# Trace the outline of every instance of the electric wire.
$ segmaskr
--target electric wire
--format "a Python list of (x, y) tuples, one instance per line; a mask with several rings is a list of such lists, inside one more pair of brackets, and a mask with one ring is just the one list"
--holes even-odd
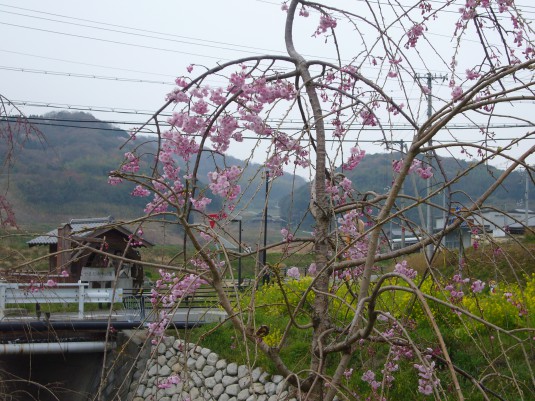
[(89, 74), (85, 74), (70, 72), (43, 70), (20, 67), (0, 66), (0, 70), (13, 71), (25, 73), (39, 74), (55, 76), (59, 76), (79, 78), (88, 78), (102, 80), (123, 82), (136, 83), (144, 83), (166, 85), (174, 86), (175, 84), (172, 82), (158, 81), (141, 79), (118, 77), (108, 76)]
[[(268, 49), (234, 44), (226, 42), (221, 42), (170, 34), (120, 25), (104, 23), (97, 21), (44, 12), (30, 9), (2, 4), (0, 6), (55, 16), (107, 26), (117, 27), (130, 30), (160, 35), (187, 39), (201, 42), (205, 42), (234, 47), (232, 48), (201, 43), (188, 42), (183, 40), (171, 39), (131, 32), (119, 31), (120, 30), (92, 26), (36, 16), (6, 11), (0, 11), (6, 13), (60, 23), (73, 25), (87, 28), (96, 29), (129, 35), (141, 36), (152, 39), (170, 41), (197, 46), (202, 46), (240, 52), (249, 53), (251, 49), (256, 51), (260, 50), (278, 54), (285, 54), (285, 52)], [(185, 54), (186, 55), (196, 56), (228, 61), (229, 58), (218, 57), (163, 48), (123, 42), (82, 35), (73, 34), (39, 28), (7, 23), (3, 23), (6, 25), (52, 33), (60, 35), (65, 35), (123, 45), (128, 46), (135, 46), (148, 49)], [(432, 33), (427, 34), (450, 38), (450, 35), (445, 35)], [(257, 0), (268, 4), (276, 4), (272, 2)], [(322, 56), (323, 59), (336, 59)], [(305, 54), (308, 57), (318, 57)], [(239, 50), (240, 47), (248, 50)], [(367, 66), (364, 68), (373, 68)]]
[(182, 39), (192, 40), (201, 42), (217, 44), (252, 50), (257, 50), (273, 52), (273, 50), (259, 47), (249, 46), (226, 42), (211, 40), (204, 38), (198, 38), (187, 36), (173, 34), (144, 29), (137, 27), (131, 27), (123, 25), (113, 24), (87, 19), (75, 17), (43, 11), (19, 7), (0, 3), (0, 6), (6, 7), (48, 15), (80, 21), (93, 23), (101, 25), (108, 26), (142, 32), (164, 36), (167, 36)]
[(176, 75), (169, 74), (165, 74), (154, 72), (150, 72), (117, 67), (107, 66), (99, 64), (95, 64), (70, 60), (59, 58), (49, 57), (10, 50), (0, 49), (0, 52), (25, 56), (30, 57), (37, 58), (54, 61), (58, 61), (66, 63), (95, 67), (114, 70), (138, 73), (142, 74), (162, 76), (168, 77), (174, 79), (176, 78)]
[[(223, 42), (212, 41), (190, 37), (176, 35), (130, 27), (122, 25), (103, 23), (98, 21), (79, 18), (58, 14), (43, 12), (26, 8), (13, 6), (0, 3), (0, 6), (20, 10), (35, 12), (48, 15), (80, 21), (88, 22), (105, 26), (110, 26), (119, 28), (165, 36), (184, 38), (191, 40), (207, 42), (254, 50), (266, 50), (270, 52), (276, 52), (276, 51), (248, 46), (244, 46)], [(197, 46), (207, 46), (224, 50), (250, 52), (246, 50), (233, 49), (226, 47), (189, 42), (182, 40), (163, 38), (152, 35), (139, 34), (134, 32), (126, 32), (115, 29), (111, 29), (80, 24), (48, 18), (40, 16), (35, 16), (7, 11), (0, 11), (1, 12), (32, 18), (37, 18), (43, 20), (67, 24), (94, 29), (99, 29), (123, 34), (141, 36), (159, 40), (166, 40), (189, 44)], [(110, 40), (49, 30), (34, 27), (30, 27), (14, 24), (5, 23), (5, 25), (9, 25), (17, 27), (36, 30), (94, 40), (102, 41), (129, 46), (136, 46), (149, 49), (173, 52), (222, 60), (230, 60), (228, 59), (174, 50)], [(50, 75), (59, 75), (85, 77), (84, 74), (50, 72)], [(35, 73), (42, 73), (44, 72), (21, 67), (8, 67), (9, 69), (18, 71), (25, 70)], [(98, 79), (119, 80), (122, 78), (94, 77)], [(150, 82), (147, 80), (132, 80), (131, 82)], [(264, 1), (265, 3), (274, 4), (276, 3)], [(86, 74), (89, 77), (94, 74)]]
[[(94, 129), (108, 131), (126, 131), (122, 128), (114, 127), (110, 128), (73, 125), (79, 123), (107, 125), (112, 125), (116, 124), (125, 125), (139, 125), (143, 123), (141, 122), (110, 120), (101, 120), (95, 119), (91, 120), (85, 119), (75, 119), (48, 117), (40, 117), (30, 116), (24, 118), (29, 122), (38, 125), (62, 127), (86, 129)], [(360, 128), (348, 128), (347, 132), (358, 131), (398, 131), (415, 131), (410, 125), (390, 125), (387, 129), (376, 128), (372, 127)], [(493, 124), (487, 127), (493, 129), (533, 128), (532, 124)], [(479, 130), (480, 127), (473, 125), (459, 125), (448, 125), (444, 129), (451, 130)], [(300, 131), (300, 127), (287, 125), (283, 125), (279, 127), (282, 130), (295, 130)], [(0, 121), (17, 122), (21, 116), (10, 116), (8, 117), (0, 120)], [(496, 138), (491, 141), (509, 141), (517, 139), (515, 136), (508, 138)], [(251, 136), (246, 139), (252, 139), (271, 140), (270, 138)], [(148, 122), (145, 126), (156, 126), (156, 124)], [(326, 127), (326, 131), (334, 131), (335, 128)], [(385, 142), (382, 140), (373, 140), (369, 142)], [(338, 139), (333, 139), (334, 142), (343, 141)], [(72, 123), (70, 124), (58, 124), (61, 122)], [(349, 142), (355, 142), (355, 140), (346, 140)], [(147, 133), (154, 131), (146, 130)], [(276, 123), (281, 121), (272, 121)]]

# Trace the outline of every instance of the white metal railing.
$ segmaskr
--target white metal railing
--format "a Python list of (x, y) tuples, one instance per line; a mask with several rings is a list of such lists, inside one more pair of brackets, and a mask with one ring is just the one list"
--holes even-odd
[(78, 319), (84, 319), (84, 304), (89, 303), (109, 303), (122, 302), (123, 296), (123, 288), (90, 288), (88, 283), (79, 282), (77, 283), (59, 283), (53, 286), (49, 286), (39, 283), (0, 283), (0, 319), (4, 319), (6, 304), (15, 304), (17, 305), (41, 303), (39, 304), (56, 303), (78, 303)]

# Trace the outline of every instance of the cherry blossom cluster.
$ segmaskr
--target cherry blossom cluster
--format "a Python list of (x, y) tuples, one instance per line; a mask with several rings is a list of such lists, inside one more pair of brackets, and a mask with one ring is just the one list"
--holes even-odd
[(191, 274), (181, 277), (177, 277), (174, 273), (167, 272), (159, 269), (160, 279), (157, 280), (154, 287), (151, 292), (151, 303), (156, 306), (171, 307), (188, 295), (193, 295), (202, 284), (206, 284), (206, 281), (202, 279), (197, 275)]
[[(423, 167), (423, 163), (420, 160), (416, 159), (411, 163), (411, 165), (409, 169), (409, 173), (415, 173), (419, 175), (423, 179), (430, 179), (433, 175), (432, 166)], [(400, 173), (404, 165), (404, 160), (394, 160), (392, 163), (393, 172)]]
[(517, 308), (519, 317), (520, 316), (525, 316), (529, 313), (523, 303), (515, 299), (514, 294), (510, 292), (507, 292), (503, 294), (507, 301), (508, 302)]
[(137, 185), (132, 192), (131, 195), (137, 197), (146, 197), (150, 195), (152, 193), (147, 189), (145, 188), (140, 185)]
[(416, 279), (417, 273), (414, 269), (413, 269), (408, 266), (408, 263), (405, 259), (401, 262), (396, 264), (394, 270), (394, 272), (401, 274), (412, 280)]
[(455, 274), (452, 278), (450, 283), (443, 288), (450, 293), (450, 301), (455, 304), (461, 301), (465, 295), (463, 289), (462, 291), (462, 286), (470, 282), (470, 278), (464, 278), (459, 274)]
[(123, 181), (120, 177), (116, 177), (112, 175), (111, 174), (108, 178), (108, 184), (113, 185), (113, 186), (121, 184)]
[(134, 247), (137, 246), (141, 246), (143, 245), (143, 241), (141, 239), (143, 232), (142, 230), (138, 230), (142, 233), (140, 235), (139, 232), (137, 238), (135, 235), (131, 234), (128, 236), (130, 246)]
[(294, 237), (293, 233), (292, 233), (286, 228), (282, 228), (280, 231), (282, 236), (283, 236), (284, 241), (289, 242), (293, 241)]
[(325, 182), (326, 191), (334, 205), (341, 205), (346, 203), (348, 199), (352, 198), (352, 192), (353, 192), (351, 180), (344, 176), (339, 182), (332, 182), (326, 179)]
[(235, 200), (241, 191), (241, 187), (237, 183), (242, 171), (241, 167), (233, 166), (218, 172), (211, 172), (207, 174), (210, 182), (209, 187), (212, 192), (216, 195), (219, 195), (231, 201)]
[(126, 152), (124, 156), (125, 156), (125, 161), (121, 167), (121, 171), (126, 172), (134, 173), (138, 172), (140, 167), (139, 164), (139, 159), (136, 155), (131, 152)]
[(474, 280), (476, 281), (472, 282), (471, 287), (470, 287), (473, 293), (479, 293), (483, 291), (486, 285), (486, 283), (480, 280)]
[(295, 266), (288, 269), (286, 275), (291, 278), (296, 279), (296, 280), (300, 278), (300, 273), (298, 267), (295, 267)]
[(344, 214), (338, 219), (339, 229), (341, 235), (351, 237), (355, 237), (359, 234), (358, 231), (358, 223), (359, 215), (357, 211), (354, 209)]
[(374, 111), (372, 111), (368, 109), (363, 109), (359, 114), (362, 120), (362, 125), (376, 126), (378, 123), (377, 118), (373, 112)]
[(308, 275), (313, 276), (315, 276), (317, 273), (317, 266), (314, 262), (310, 264), (307, 271)]
[[(176, 155), (187, 161), (192, 157), (190, 156), (197, 154), (199, 150), (199, 145), (197, 144), (192, 136), (173, 131), (167, 131), (162, 134), (163, 142), (162, 147), (160, 151), (159, 158), (160, 161), (166, 164), (173, 164), (173, 156)], [(174, 115), (178, 115), (178, 113), (174, 113)], [(176, 123), (173, 119), (172, 123)]]
[(343, 168), (350, 171), (357, 167), (360, 162), (361, 162), (365, 155), (365, 151), (357, 147), (352, 147), (350, 150), (350, 156), (346, 163), (343, 164)]
[(148, 324), (147, 329), (149, 335), (153, 337), (152, 344), (157, 344), (159, 338), (163, 337), (171, 321), (169, 314), (166, 310), (160, 310), (158, 314), (158, 318), (154, 321)]
[(414, 364), (413, 366), (417, 369), (419, 378), (418, 383), (418, 391), (425, 395), (430, 395), (433, 393), (433, 389), (439, 385), (440, 381), (436, 376), (434, 372), (435, 370), (435, 361), (428, 361), (433, 357), (430, 355), (425, 355), (426, 362), (421, 364)]
[(381, 382), (377, 380), (376, 381), (376, 376), (374, 372), (372, 370), (368, 370), (362, 375), (361, 380), (367, 383), (371, 386), (373, 399), (378, 399), (378, 390), (381, 386)]
[(160, 389), (164, 389), (169, 388), (176, 384), (180, 383), (181, 381), (180, 377), (175, 373), (165, 378), (158, 379), (157, 383), (157, 387)]
[(408, 49), (410, 47), (415, 47), (419, 38), (423, 35), (425, 28), (423, 24), (415, 24), (414, 26), (407, 31), (408, 43), (404, 46)]
[(266, 168), (269, 169), (271, 177), (277, 177), (283, 175), (283, 166), (288, 164), (293, 156), (293, 164), (297, 166), (308, 167), (310, 163), (309, 156), (309, 152), (304, 149), (300, 144), (298, 140), (294, 140), (287, 135), (281, 132), (277, 132), (273, 134), (274, 150), (272, 156), (270, 156), (266, 162)]
[(337, 27), (337, 23), (336, 19), (331, 16), (327, 14), (321, 14), (319, 24), (314, 36), (318, 36), (322, 34), (327, 32), (329, 29), (333, 29)]
[[(349, 259), (358, 259), (364, 257), (368, 250), (368, 243), (365, 237), (361, 237), (362, 233), (359, 232), (359, 213), (355, 210), (351, 210), (338, 219), (338, 228), (341, 238), (344, 240), (345, 244), (349, 246), (342, 256)], [(356, 278), (359, 272), (352, 273)], [(359, 239), (355, 241), (358, 237)]]
[(204, 212), (205, 211), (207, 206), (211, 203), (211, 199), (202, 195), (195, 199), (191, 198), (191, 202), (194, 208), (198, 211)]

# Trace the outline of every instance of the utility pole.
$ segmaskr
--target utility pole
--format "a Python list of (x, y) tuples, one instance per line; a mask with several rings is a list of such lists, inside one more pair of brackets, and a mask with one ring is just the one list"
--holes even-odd
[(525, 232), (527, 233), (529, 226), (529, 177), (530, 179), (529, 170), (529, 165), (526, 165), (525, 172), (525, 192), (524, 196), (525, 212)]
[[(432, 83), (434, 79), (447, 79), (446, 75), (433, 75), (429, 72), (426, 74), (417, 74), (415, 79), (427, 79), (427, 85), (428, 89), (427, 98), (427, 116), (429, 120), (433, 114), (432, 103)], [(427, 185), (427, 193), (428, 203), (426, 209), (426, 229), (429, 236), (433, 236), (433, 230), (432, 211), (430, 203), (431, 185), (431, 181), (429, 178)], [(426, 256), (430, 264), (433, 253), (433, 244), (429, 244), (426, 248)], [(433, 157), (433, 153), (431, 149), (427, 152), (427, 160), (430, 167), (432, 162)], [(432, 140), (430, 139), (427, 146), (432, 147)]]
[(264, 271), (262, 279), (262, 285), (269, 284), (270, 280), (270, 273), (267, 269), (267, 231), (268, 213), (269, 191), (269, 170), (265, 170), (265, 193), (264, 216), (263, 226), (264, 224), (263, 231), (263, 242), (262, 263), (261, 270)]

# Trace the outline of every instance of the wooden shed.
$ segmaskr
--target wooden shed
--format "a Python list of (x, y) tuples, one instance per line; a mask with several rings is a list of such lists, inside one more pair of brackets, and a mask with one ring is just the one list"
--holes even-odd
[[(85, 281), (83, 275), (91, 271), (102, 272), (111, 270), (114, 275), (130, 279), (133, 284), (133, 289), (143, 285), (143, 268), (141, 263), (121, 263), (116, 259), (104, 254), (110, 254), (141, 262), (141, 258), (138, 248), (152, 246), (153, 244), (134, 233), (112, 217), (108, 216), (103, 218), (71, 219), (69, 223), (61, 224), (58, 228), (27, 242), (28, 246), (49, 246), (49, 273), (53, 275), (60, 275), (64, 272), (68, 273), (68, 278), (64, 281), (69, 282)], [(120, 265), (121, 271), (117, 271)]]

